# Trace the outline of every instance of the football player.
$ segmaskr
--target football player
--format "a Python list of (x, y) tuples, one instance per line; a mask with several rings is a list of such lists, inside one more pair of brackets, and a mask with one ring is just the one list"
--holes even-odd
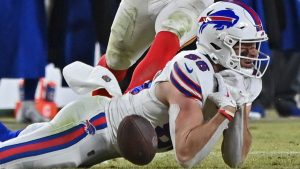
[[(195, 40), (197, 29), (197, 19), (202, 11), (207, 7), (213, 3), (213, 0), (159, 0), (122, 0), (119, 7), (112, 25), (109, 39), (106, 54), (100, 58), (99, 65), (103, 66), (111, 70), (118, 80), (119, 82), (127, 75), (127, 69), (135, 63), (151, 45), (151, 47), (144, 58), (135, 69), (133, 75), (133, 79), (129, 85), (127, 91), (139, 85), (143, 84), (145, 80), (151, 80), (157, 71), (163, 69), (166, 63), (174, 57), (180, 48)], [(95, 91), (94, 95), (104, 92)]]
[[(208, 155), (220, 136), (224, 133), (222, 145), (222, 155), (225, 163), (232, 167), (236, 167), (242, 165), (250, 149), (251, 137), (248, 127), (248, 116), (252, 101), (257, 97), (261, 90), (261, 79), (269, 63), (269, 57), (261, 52), (259, 47), (262, 42), (267, 40), (267, 36), (257, 15), (252, 9), (240, 2), (216, 2), (201, 13), (199, 20), (197, 50), (182, 51), (171, 60), (154, 80), (134, 89), (123, 96), (116, 80), (108, 70), (99, 66), (93, 68), (76, 62), (64, 68), (64, 75), (70, 87), (79, 93), (91, 91), (102, 86), (114, 97), (110, 98), (99, 96), (91, 96), (69, 104), (62, 109), (52, 121), (30, 125), (15, 138), (0, 143), (0, 167), (9, 168), (62, 167), (91, 166), (106, 160), (121, 156), (119, 150), (116, 137), (119, 124), (124, 117), (133, 114), (139, 115), (147, 119), (154, 127), (158, 137), (158, 152), (167, 151), (174, 147), (175, 156), (180, 166), (191, 167), (195, 165)], [(100, 82), (98, 77), (102, 77)]]

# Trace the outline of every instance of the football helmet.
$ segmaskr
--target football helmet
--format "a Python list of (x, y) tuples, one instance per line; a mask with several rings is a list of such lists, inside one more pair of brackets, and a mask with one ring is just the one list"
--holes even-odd
[[(232, 1), (228, 2), (222, 1), (213, 4), (202, 12), (199, 18), (199, 26), (197, 34), (197, 48), (205, 52), (214, 63), (222, 65), (223, 67), (231, 69), (246, 76), (259, 78), (263, 76), (269, 64), (270, 58), (267, 54), (260, 52), (261, 43), (268, 40), (268, 37), (263, 28), (260, 18), (252, 8), (239, 1)], [(243, 56), (241, 50), (241, 46), (245, 43), (256, 43), (257, 57), (251, 57)], [(251, 61), (253, 65), (247, 68), (241, 66), (241, 59), (246, 59)], [(237, 44), (239, 48), (237, 53), (233, 48)]]

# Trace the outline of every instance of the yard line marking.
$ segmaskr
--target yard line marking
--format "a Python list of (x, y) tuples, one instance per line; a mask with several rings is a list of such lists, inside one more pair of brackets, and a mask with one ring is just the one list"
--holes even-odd
[(250, 152), (248, 153), (253, 155), (262, 154), (270, 154), (274, 155), (285, 154), (300, 154), (300, 152), (296, 151), (267, 151), (269, 152), (265, 151), (253, 151), (255, 152)]
[[(252, 152), (250, 151), (248, 155), (269, 155), (273, 156), (278, 155), (300, 155), (300, 151), (252, 151)], [(159, 153), (156, 154), (161, 157), (172, 155), (174, 154), (174, 153), (173, 149), (172, 151), (165, 152)], [(221, 156), (221, 152), (212, 152), (208, 155), (216, 156), (217, 157)]]
[[(300, 152), (296, 151), (252, 151), (254, 152), (249, 152), (248, 156), (249, 155), (269, 155), (273, 156), (278, 155), (300, 155)], [(218, 157), (219, 156), (221, 156), (221, 152), (211, 152), (210, 155)]]

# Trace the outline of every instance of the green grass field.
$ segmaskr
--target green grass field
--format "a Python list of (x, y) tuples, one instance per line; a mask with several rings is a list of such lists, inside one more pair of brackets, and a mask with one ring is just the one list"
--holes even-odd
[[(250, 129), (252, 134), (253, 139), (252, 148), (249, 155), (242, 168), (247, 169), (256, 169), (260, 168), (271, 169), (300, 169), (300, 118), (277, 118), (274, 112), (268, 112), (267, 118), (255, 121), (251, 121)], [(194, 168), (220, 169), (229, 168), (223, 161), (221, 156), (220, 149), (221, 139), (209, 156)], [(157, 154), (152, 162), (144, 168), (181, 168), (176, 162), (172, 151), (169, 152)], [(112, 160), (93, 166), (92, 169), (103, 168), (140, 168), (140, 167), (132, 164), (120, 158), (118, 159)], [(11, 118), (1, 118), (1, 121), (5, 122), (10, 128), (22, 128), (26, 126), (23, 124), (18, 124)]]

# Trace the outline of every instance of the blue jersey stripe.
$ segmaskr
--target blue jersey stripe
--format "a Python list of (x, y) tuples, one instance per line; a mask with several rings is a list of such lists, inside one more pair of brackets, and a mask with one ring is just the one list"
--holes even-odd
[(201, 86), (200, 86), (194, 82), (182, 71), (178, 65), (177, 61), (174, 65), (174, 68), (177, 74), (184, 83), (192, 89), (196, 91), (201, 97), (202, 95), (202, 91)]
[(173, 71), (170, 76), (170, 79), (173, 85), (181, 92), (186, 96), (188, 97), (192, 97), (197, 99), (201, 101), (202, 101), (202, 98), (200, 98), (187, 90), (179, 84), (177, 80), (174, 78)]

